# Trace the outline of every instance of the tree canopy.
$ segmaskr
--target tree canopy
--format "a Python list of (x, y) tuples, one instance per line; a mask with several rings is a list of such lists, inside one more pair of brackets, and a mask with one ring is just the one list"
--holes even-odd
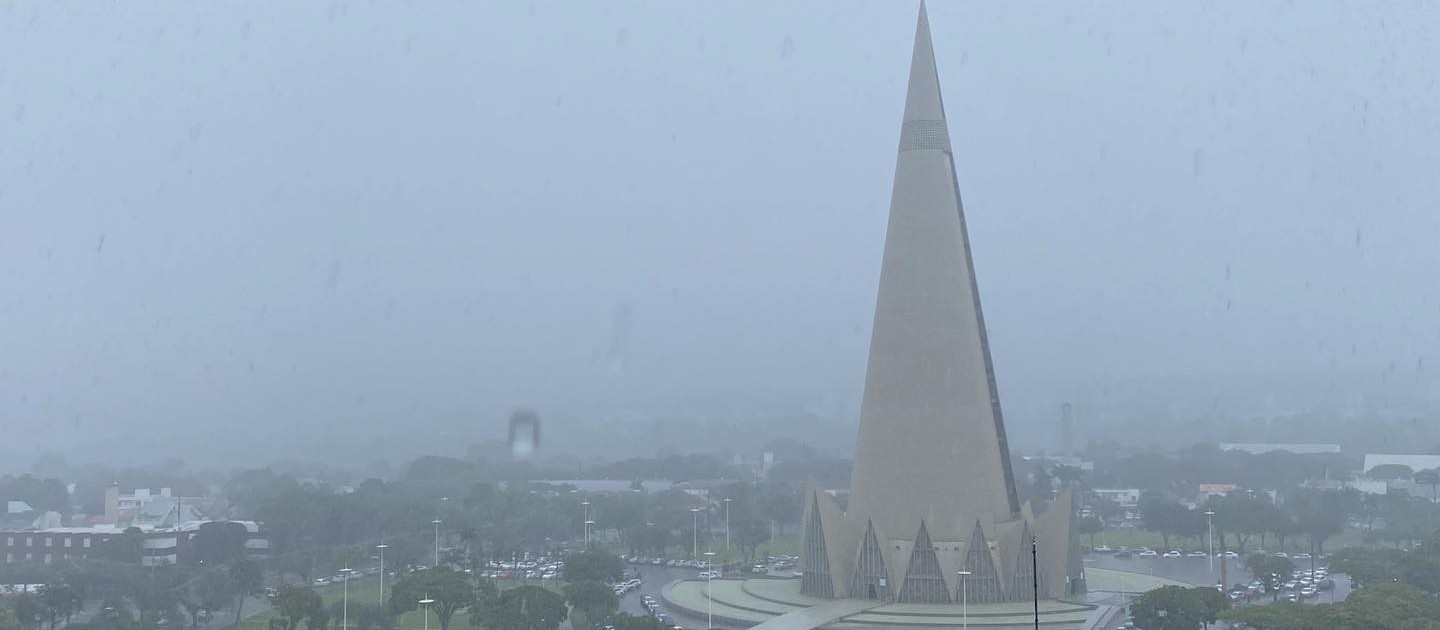
[(1229, 608), (1230, 603), (1224, 594), (1211, 587), (1188, 588), (1177, 586), (1165, 586), (1145, 593), (1131, 606), (1131, 614), (1137, 626), (1149, 630), (1192, 630), (1204, 623), (1213, 623), (1220, 612)]
[(479, 615), (472, 614), (470, 618), (472, 625), (490, 630), (555, 630), (567, 617), (567, 608), (562, 597), (544, 588), (536, 586), (522, 586), (494, 595), (481, 596)]
[(413, 610), (420, 606), (419, 601), (427, 598), (434, 601), (428, 606), (430, 613), (435, 614), (442, 630), (447, 630), (455, 613), (473, 603), (476, 595), (464, 574), (444, 568), (432, 568), (425, 571), (415, 572), (395, 583), (390, 591), (390, 610), (395, 613)]

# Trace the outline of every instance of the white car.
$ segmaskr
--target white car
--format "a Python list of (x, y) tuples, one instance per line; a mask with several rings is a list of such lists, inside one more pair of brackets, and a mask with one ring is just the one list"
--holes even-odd
[(1174, 550), (1169, 550), (1164, 553), (1161, 557), (1168, 558), (1179, 558), (1184, 556), (1180, 551)]
[(703, 571), (699, 573), (699, 579), (718, 579), (721, 577), (721, 573), (719, 571), (715, 571)]
[(1144, 558), (1153, 558), (1158, 557), (1158, 553), (1152, 550), (1147, 549), (1138, 553), (1137, 556)]

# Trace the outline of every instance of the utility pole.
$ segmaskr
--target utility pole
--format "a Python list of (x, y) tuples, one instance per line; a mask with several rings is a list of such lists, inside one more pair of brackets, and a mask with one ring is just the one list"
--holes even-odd
[(1208, 530), (1207, 539), (1208, 548), (1207, 555), (1209, 558), (1209, 571), (1213, 577), (1214, 571), (1214, 538), (1213, 517), (1216, 513), (1212, 510), (1208, 510), (1204, 513), (1207, 517), (1207, 526)]
[(1038, 577), (1038, 544), (1037, 539), (1032, 533), (1032, 573), (1034, 617), (1034, 626), (1035, 630), (1040, 630), (1039, 604)]
[(730, 538), (730, 505), (732, 498), (727, 497), (722, 500), (725, 506), (725, 524), (726, 546), (726, 550), (728, 553), (731, 547)]
[(380, 573), (380, 602), (382, 606), (385, 604), (384, 596), (385, 577), (386, 578), (384, 567), (384, 552), (388, 545), (384, 544), (382, 535), (380, 544), (376, 545), (376, 547), (379, 551)]

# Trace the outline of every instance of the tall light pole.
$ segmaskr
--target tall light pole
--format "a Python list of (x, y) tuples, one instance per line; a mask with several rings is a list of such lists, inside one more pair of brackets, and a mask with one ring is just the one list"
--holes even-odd
[(384, 552), (389, 546), (383, 543), (383, 536), (380, 543), (375, 546), (379, 552), (380, 568), (380, 604), (383, 606), (385, 602), (384, 597), (385, 578), (386, 578), (384, 567)]
[(692, 559), (698, 558), (698, 514), (701, 510), (698, 508), (692, 508), (689, 510), (692, 514)]
[(428, 630), (428, 606), (435, 601), (429, 597), (427, 593), (424, 599), (417, 601), (425, 607), (423, 609), (424, 625), (425, 630)]
[(589, 546), (589, 522), (590, 524), (589, 509), (590, 503), (587, 499), (581, 502), (582, 510), (582, 527), (584, 531), (584, 545), (587, 550)]
[(711, 605), (712, 599), (710, 589), (711, 581), (715, 574), (715, 570), (713, 566), (713, 557), (715, 552), (707, 550), (704, 555), (707, 556), (707, 564), (712, 565), (707, 569), (706, 576), (707, 630), (712, 630), (713, 626), (713, 617)]
[(968, 629), (968, 579), (972, 572), (967, 570), (961, 570), (957, 572), (961, 583), (962, 603), (962, 612), (963, 628)]
[(432, 565), (432, 569), (439, 569), (439, 563), (438, 555), (439, 549), (439, 527), (442, 522), (439, 518), (432, 520), (432, 524), (434, 525), (435, 536), (434, 541), (434, 564)]
[(729, 552), (731, 548), (730, 535), (730, 506), (732, 499), (727, 496), (723, 501), (725, 508), (725, 514), (726, 516), (725, 521), (726, 551)]
[(1213, 578), (1214, 568), (1213, 523), (1213, 517), (1216, 513), (1212, 510), (1208, 510), (1204, 513), (1207, 517), (1207, 541), (1208, 549), (1207, 554), (1209, 570)]
[(348, 581), (353, 570), (348, 567), (341, 569), (343, 577), (342, 606), (342, 630), (348, 630)]

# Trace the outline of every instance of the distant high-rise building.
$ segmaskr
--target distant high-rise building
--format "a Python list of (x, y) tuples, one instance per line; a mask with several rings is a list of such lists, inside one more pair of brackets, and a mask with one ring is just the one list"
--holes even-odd
[(1074, 421), (1072, 403), (1066, 402), (1061, 405), (1061, 417), (1059, 455), (1062, 457), (1074, 457)]
[(843, 511), (831, 495), (814, 487), (806, 494), (801, 592), (812, 596), (917, 603), (959, 603), (958, 571), (968, 571), (965, 587), (969, 603), (1026, 601), (1038, 596), (1044, 600), (1075, 595), (1085, 591), (1074, 528), (1071, 493), (1063, 491), (1044, 514), (1037, 516), (1018, 496), (954, 166), (927, 19), (922, 6), (915, 40), (880, 279), (849, 504)]

